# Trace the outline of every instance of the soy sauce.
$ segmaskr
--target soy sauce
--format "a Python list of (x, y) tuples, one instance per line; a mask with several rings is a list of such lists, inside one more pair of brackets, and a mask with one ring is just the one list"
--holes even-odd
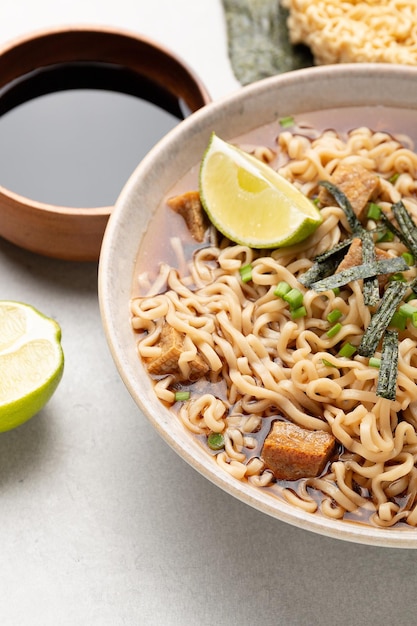
[(112, 206), (127, 179), (152, 146), (189, 113), (185, 105), (162, 87), (126, 68), (109, 64), (87, 63), (75, 63), (58, 65), (34, 71), (0, 90), (0, 184), (9, 190), (34, 200), (62, 206), (83, 207)]

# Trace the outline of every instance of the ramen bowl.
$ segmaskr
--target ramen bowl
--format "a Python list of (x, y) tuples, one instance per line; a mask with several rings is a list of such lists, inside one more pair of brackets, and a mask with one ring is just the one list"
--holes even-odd
[[(156, 209), (193, 167), (195, 185), (197, 169), (212, 132), (230, 141), (288, 116), (307, 119), (311, 113), (329, 128), (341, 126), (345, 129), (366, 125), (376, 130), (387, 130), (394, 133), (407, 132), (412, 121), (417, 129), (417, 70), (401, 66), (365, 64), (346, 65), (318, 67), (299, 70), (260, 81), (209, 105), (198, 111), (170, 132), (142, 161), (127, 182), (117, 201), (105, 233), (99, 264), (99, 299), (104, 330), (114, 361), (122, 379), (138, 407), (138, 419), (148, 419), (168, 445), (196, 470), (227, 493), (259, 511), (297, 527), (342, 540), (387, 547), (417, 548), (417, 530), (406, 524), (386, 528), (347, 519), (332, 519), (319, 513), (309, 513), (247, 481), (237, 480), (214, 462), (213, 458), (156, 397), (152, 383), (138, 356), (135, 336), (131, 326), (130, 303), (138, 272), (147, 265), (142, 251), (152, 230)], [(155, 242), (154, 254), (156, 261), (165, 241)]]
[[(156, 41), (132, 32), (103, 26), (73, 25), (75, 26), (50, 28), (25, 35), (7, 43), (0, 48), (0, 115), (38, 96), (71, 89), (92, 89), (117, 92), (139, 97), (167, 110), (180, 120), (182, 116), (203, 106), (211, 100), (206, 88), (187, 63)], [(19, 246), (46, 256), (76, 261), (97, 261), (106, 224), (113, 206), (62, 206), (22, 194), (18, 190), (0, 186), (0, 236)], [(170, 110), (180, 103), (184, 105), (179, 115)], [(79, 146), (80, 157), (87, 147)], [(45, 187), (54, 187), (54, 181), (50, 180)], [(68, 172), (68, 185), (72, 184)]]

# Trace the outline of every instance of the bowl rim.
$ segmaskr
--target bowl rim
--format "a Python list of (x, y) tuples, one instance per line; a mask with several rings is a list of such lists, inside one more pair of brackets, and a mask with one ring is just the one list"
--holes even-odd
[[(163, 152), (168, 152), (182, 141), (193, 141), (200, 126), (210, 127), (211, 120), (219, 119), (227, 110), (227, 115), (240, 110), (255, 97), (259, 100), (273, 90), (277, 93), (283, 89), (299, 91), (301, 84), (303, 91), (318, 81), (327, 82), (337, 80), (341, 84), (348, 78), (355, 77), (356, 81), (365, 85), (371, 73), (382, 84), (390, 78), (397, 77), (404, 86), (408, 80), (413, 80), (417, 86), (417, 68), (385, 64), (363, 63), (305, 68), (261, 80), (213, 102), (195, 113), (171, 131), (152, 149), (131, 175), (121, 192), (107, 226), (100, 255), (98, 278), (99, 307), (105, 337), (112, 357), (123, 382), (139, 408), (168, 445), (173, 449), (192, 467), (223, 490), (256, 509), (287, 523), (328, 537), (355, 543), (393, 548), (417, 548), (417, 532), (415, 528), (403, 526), (399, 528), (379, 528), (345, 520), (334, 520), (315, 514), (308, 515), (283, 501), (274, 498), (258, 489), (255, 496), (246, 484), (231, 478), (225, 471), (223, 476), (210, 470), (200, 457), (193, 456), (172, 434), (163, 418), (151, 414), (151, 404), (146, 390), (139, 393), (135, 385), (138, 375), (127, 367), (124, 345), (120, 341), (112, 307), (112, 276), (118, 272), (117, 257), (117, 245), (120, 234), (119, 217), (126, 211), (125, 205), (136, 191), (140, 181), (151, 176), (152, 170)], [(410, 95), (409, 108), (417, 109)], [(122, 265), (125, 271), (132, 271), (132, 265)], [(124, 292), (127, 305), (131, 294)], [(229, 135), (233, 137), (233, 122)], [(267, 122), (263, 120), (261, 124), (253, 124), (259, 127)], [(141, 242), (138, 237), (136, 253)], [(126, 321), (130, 324), (126, 308)], [(305, 111), (316, 110), (310, 106)], [(135, 341), (132, 332), (132, 346)], [(161, 189), (160, 200), (164, 196)], [(196, 164), (188, 162), (189, 167)], [(372, 100), (372, 94), (366, 100)], [(378, 105), (376, 98), (373, 105)]]

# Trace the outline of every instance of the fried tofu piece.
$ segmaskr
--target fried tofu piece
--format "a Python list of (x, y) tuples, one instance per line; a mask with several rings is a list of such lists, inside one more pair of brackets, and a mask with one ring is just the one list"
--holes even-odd
[[(377, 175), (369, 171), (358, 163), (346, 164), (342, 162), (335, 169), (331, 177), (331, 182), (335, 184), (346, 196), (350, 202), (354, 212), (361, 222), (365, 219), (367, 205), (375, 197), (379, 187), (379, 179)], [(334, 204), (334, 198), (326, 189), (322, 187), (319, 192), (319, 200), (322, 206), (328, 206)]]
[(261, 455), (266, 465), (273, 473), (277, 479), (291, 481), (311, 477), (319, 476), (323, 471), (327, 463), (330, 459), (335, 449), (336, 441), (333, 435), (325, 431), (314, 431), (306, 429), (292, 423), (277, 420), (273, 424), (271, 430), (265, 440)]
[[(362, 256), (362, 242), (360, 238), (354, 238), (347, 253), (335, 271), (337, 273), (355, 266), (361, 265), (363, 261)], [(375, 247), (376, 259), (379, 260), (390, 258), (390, 255), (386, 251), (376, 248)], [(379, 275), (378, 280), (380, 288), (384, 287), (389, 279), (389, 274), (384, 275)]]
[(162, 350), (162, 354), (147, 364), (148, 371), (151, 375), (162, 376), (170, 374), (175, 376), (179, 380), (195, 380), (204, 375), (209, 369), (208, 365), (204, 359), (197, 353), (193, 359), (188, 362), (189, 370), (188, 376), (184, 377), (178, 362), (184, 347), (184, 334), (178, 331), (167, 323), (162, 326), (160, 338), (160, 346)]
[(198, 191), (189, 191), (182, 194), (169, 198), (167, 202), (169, 207), (182, 216), (192, 236), (196, 241), (201, 242), (204, 240), (205, 233), (209, 225), (209, 222), (200, 200), (200, 196)]

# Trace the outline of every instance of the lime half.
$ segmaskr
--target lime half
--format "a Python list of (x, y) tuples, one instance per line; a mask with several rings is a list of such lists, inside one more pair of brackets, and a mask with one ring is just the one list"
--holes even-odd
[(61, 330), (56, 321), (42, 314), (31, 306), (18, 302), (0, 301), (0, 433), (16, 427), (30, 419), (47, 403), (61, 380), (64, 366), (64, 357), (61, 345)]
[(256, 248), (270, 248), (285, 247), (301, 242), (316, 230), (322, 221), (322, 216), (316, 206), (292, 184), (266, 164), (240, 149), (226, 142), (213, 133), (202, 160), (200, 171), (200, 195), (203, 206), (210, 220), (218, 230), (233, 242)]

